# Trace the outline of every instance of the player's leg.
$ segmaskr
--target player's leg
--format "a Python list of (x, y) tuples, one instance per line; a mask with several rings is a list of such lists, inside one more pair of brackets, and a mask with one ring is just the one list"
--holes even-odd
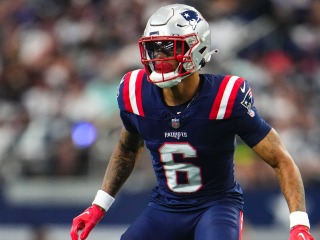
[(174, 215), (177, 213), (162, 211), (151, 207), (147, 207), (147, 209), (136, 219), (122, 236), (120, 240), (177, 240), (182, 239), (180, 240), (185, 240), (185, 238), (181, 238), (179, 231), (176, 226), (177, 222), (174, 219)]
[(195, 231), (195, 240), (237, 240), (241, 239), (242, 225), (243, 220), (242, 217), (242, 211), (238, 208), (229, 203), (219, 203), (219, 204), (209, 207), (202, 215), (196, 226)]

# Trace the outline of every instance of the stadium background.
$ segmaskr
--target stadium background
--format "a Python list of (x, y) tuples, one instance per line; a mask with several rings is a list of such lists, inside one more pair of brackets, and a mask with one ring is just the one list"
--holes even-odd
[[(320, 236), (320, 107), (320, 0), (176, 0), (63, 0), (1, 0), (0, 5), (0, 240), (33, 240), (70, 239), (69, 232), (73, 218), (90, 205), (100, 185), (108, 160), (117, 141), (121, 126), (116, 101), (117, 88), (120, 80), (127, 71), (142, 68), (137, 43), (142, 34), (148, 18), (161, 6), (173, 3), (182, 3), (192, 5), (198, 9), (209, 23), (212, 31), (212, 47), (220, 50), (202, 72), (238, 75), (249, 80), (255, 99), (255, 105), (259, 112), (278, 132), (300, 169), (305, 184), (307, 205), (311, 226), (311, 232), (316, 238)], [(243, 240), (288, 239), (289, 233), (288, 209), (279, 189), (276, 177), (272, 170), (239, 140), (236, 155), (236, 178), (242, 185), (245, 195), (244, 227)], [(148, 153), (145, 151), (140, 161), (110, 210), (87, 239), (118, 239), (121, 234), (146, 205), (151, 188), (156, 184)]]

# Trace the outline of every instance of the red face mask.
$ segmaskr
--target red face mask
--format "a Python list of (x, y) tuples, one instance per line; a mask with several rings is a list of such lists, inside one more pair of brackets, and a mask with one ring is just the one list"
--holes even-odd
[(150, 76), (152, 72), (162, 75), (162, 80), (151, 81), (154, 83), (167, 81), (177, 77), (166, 77), (163, 75), (171, 72), (175, 72), (175, 76), (182, 76), (187, 74), (191, 72), (193, 68), (187, 71), (183, 68), (183, 64), (191, 62), (192, 67), (192, 60), (190, 56), (191, 51), (187, 43), (185, 38), (188, 37), (193, 36), (194, 34), (186, 36), (155, 36), (145, 37), (141, 38), (139, 42), (141, 58), (142, 62), (146, 68), (149, 81), (150, 81)]

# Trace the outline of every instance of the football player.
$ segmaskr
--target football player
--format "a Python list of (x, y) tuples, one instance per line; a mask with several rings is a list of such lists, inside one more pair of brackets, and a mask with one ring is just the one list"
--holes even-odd
[(199, 74), (199, 70), (210, 60), (211, 56), (216, 50), (210, 51), (211, 35), (208, 24), (201, 14), (193, 7), (179, 4), (173, 4), (161, 8), (152, 15), (139, 42), (141, 57), (144, 68), (127, 73), (122, 79), (119, 87), (118, 102), (123, 125), (119, 141), (115, 148), (106, 171), (101, 188), (97, 193), (92, 205), (73, 220), (71, 231), (72, 240), (78, 240), (78, 230), (83, 230), (79, 239), (85, 239), (114, 201), (118, 192), (131, 173), (144, 147), (150, 151), (152, 161), (158, 184), (153, 190), (148, 207), (134, 222), (121, 237), (122, 240), (236, 240), (241, 239), (243, 220), (243, 194), (239, 183), (234, 180), (234, 167), (235, 135), (239, 135), (258, 155), (274, 169), (278, 177), (281, 188), (290, 210), (290, 240), (312, 240), (309, 230), (310, 226), (306, 211), (304, 189), (301, 177), (297, 167), (281, 141), (276, 131), (262, 119), (253, 105), (254, 99), (248, 82), (241, 77), (209, 74)]

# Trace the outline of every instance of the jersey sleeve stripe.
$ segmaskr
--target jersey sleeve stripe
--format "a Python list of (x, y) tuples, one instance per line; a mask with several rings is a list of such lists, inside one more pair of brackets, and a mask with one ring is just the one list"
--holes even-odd
[(139, 113), (136, 100), (136, 83), (137, 77), (139, 70), (134, 70), (131, 75), (129, 83), (129, 94), (131, 106), (134, 114), (140, 115), (139, 114)]
[(141, 92), (142, 82), (145, 71), (146, 70), (134, 70), (126, 75), (123, 90), (123, 100), (125, 105), (125, 109), (130, 112), (144, 117), (144, 114), (142, 106), (142, 96)]
[(124, 82), (123, 91), (123, 100), (125, 107), (126, 110), (130, 112), (133, 112), (130, 101), (129, 92), (129, 84), (132, 72), (130, 72), (126, 74)]
[(228, 83), (230, 78), (233, 77), (230, 75), (228, 76), (226, 76), (223, 80), (218, 91), (217, 95), (213, 104), (209, 118), (210, 119), (217, 119), (218, 112), (219, 112), (221, 102), (223, 95), (223, 94)]
[(229, 80), (226, 87), (224, 92), (223, 95), (220, 106), (216, 119), (224, 119), (227, 107), (227, 106), (231, 93), (236, 81), (239, 77), (235, 76), (232, 76)]
[(241, 85), (241, 81), (242, 80), (238, 81), (239, 77), (237, 76), (226, 76), (223, 80), (218, 91), (218, 93), (215, 100), (210, 114), (209, 119), (225, 119), (230, 117), (234, 103), (237, 93), (238, 90)]
[(240, 87), (244, 80), (243, 78), (238, 78), (235, 82), (229, 98), (226, 110), (224, 117), (224, 119), (226, 119), (230, 117), (231, 115), (234, 104), (237, 94), (238, 91)]
[(140, 70), (137, 77), (136, 86), (136, 98), (138, 111), (140, 115), (144, 117), (145, 116), (144, 113), (142, 106), (142, 93), (141, 91), (142, 87), (142, 83), (145, 72), (145, 70)]

